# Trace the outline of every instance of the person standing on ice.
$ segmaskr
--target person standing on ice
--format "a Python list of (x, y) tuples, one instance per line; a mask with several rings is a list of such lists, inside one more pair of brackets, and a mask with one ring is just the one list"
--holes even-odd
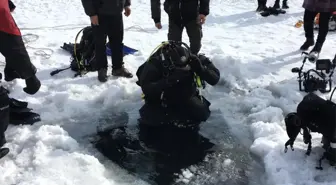
[[(6, 81), (11, 81), (17, 78), (25, 79), (26, 87), (22, 90), (29, 94), (35, 94), (39, 89), (41, 85), (40, 81), (36, 76), (36, 70), (35, 66), (31, 63), (30, 58), (23, 42), (21, 33), (14, 20), (11, 14), (14, 10), (16, 8), (13, 2), (9, 0), (0, 0), (0, 53), (5, 57), (6, 63), (4, 71)], [(6, 142), (5, 133), (7, 129), (9, 123), (10, 115), (10, 99), (8, 96), (8, 91), (0, 85), (0, 158), (4, 157), (9, 152), (9, 148), (2, 148)]]
[[(168, 35), (168, 40), (177, 41), (182, 41), (182, 36), (183, 30), (185, 27), (190, 41), (190, 47), (193, 54), (198, 54), (201, 48), (202, 32), (202, 25), (206, 22), (206, 17), (209, 13), (209, 0), (165, 0), (164, 5), (164, 9), (169, 16)], [(151, 0), (151, 12), (156, 28), (160, 29), (162, 28), (161, 19), (161, 4), (160, 0)]]
[(96, 66), (98, 70), (98, 80), (102, 82), (106, 82), (108, 78), (107, 72), (108, 64), (106, 54), (106, 38), (108, 35), (110, 47), (112, 51), (112, 75), (120, 77), (132, 78), (133, 76), (123, 65), (123, 38), (124, 34), (123, 17), (122, 13), (124, 10), (124, 15), (128, 17), (131, 13), (130, 4), (131, 6), (131, 0), (82, 0), (82, 2), (85, 12), (90, 18), (93, 30), (95, 44)]
[(26, 87), (22, 90), (28, 94), (34, 95), (40, 88), (41, 84), (39, 80), (36, 76), (36, 67), (31, 63), (29, 55), (24, 44), (20, 30), (17, 26), (11, 14), (11, 12), (15, 9), (15, 5), (11, 1), (7, 0), (0, 0), (0, 53), (5, 57), (6, 63), (4, 71), (5, 77), (5, 81), (11, 81), (18, 78), (24, 79), (26, 83)]
[[(314, 47), (311, 51), (310, 53), (320, 53), (321, 50), (324, 43), (329, 30), (329, 21), (332, 14), (336, 9), (336, 1), (334, 0), (326, 0), (322, 1), (310, 0), (304, 0), (303, 5), (304, 10), (305, 8), (304, 17), (304, 28), (306, 40), (302, 46), (301, 45), (300, 50), (308, 50), (310, 46), (316, 45)], [(315, 44), (314, 35), (314, 22), (315, 18), (318, 13), (320, 13), (319, 21), (319, 25), (318, 36)]]

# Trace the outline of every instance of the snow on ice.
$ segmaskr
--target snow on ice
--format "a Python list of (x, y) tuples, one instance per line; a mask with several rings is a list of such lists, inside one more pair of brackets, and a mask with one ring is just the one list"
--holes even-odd
[[(80, 78), (74, 78), (71, 71), (63, 72), (53, 77), (49, 75), (52, 70), (67, 66), (69, 62), (69, 55), (58, 48), (65, 42), (74, 42), (75, 35), (83, 27), (89, 25), (89, 19), (84, 13), (80, 0), (29, 0), (31, 1), (15, 0), (17, 7), (13, 15), (26, 38), (26, 45), (32, 60), (38, 69), (37, 75), (42, 81), (41, 91), (32, 97), (23, 93), (24, 82), (17, 79), (11, 87), (11, 96), (29, 102), (30, 106), (41, 115), (43, 121), (32, 126), (10, 126), (6, 133), (8, 142), (6, 146), (12, 151), (0, 161), (0, 184), (5, 185), (43, 185), (47, 184), (88, 185), (97, 184), (101, 185), (120, 184), (146, 184), (105, 159), (91, 147), (87, 138), (95, 133), (97, 124), (100, 120), (119, 112), (126, 111), (131, 115), (131, 123), (135, 123), (142, 102), (140, 96), (141, 90), (135, 83), (137, 79), (115, 79), (111, 77), (107, 83), (100, 84), (94, 72)], [(290, 8), (286, 14), (264, 18), (254, 12), (257, 6), (254, 0), (211, 0), (211, 12), (203, 29), (204, 33), (202, 52), (209, 56), (220, 69), (222, 77), (220, 84), (215, 87), (209, 87), (204, 93), (212, 102), (212, 110), (220, 110), (234, 133), (249, 147), (251, 152), (261, 158), (264, 164), (266, 179), (264, 183), (271, 185), (291, 185), (310, 184), (329, 185), (336, 183), (335, 169), (326, 165), (323, 171), (314, 170), (316, 163), (322, 153), (320, 145), (321, 135), (313, 134), (313, 150), (311, 156), (305, 156), (306, 145), (299, 136), (295, 144), (295, 151), (283, 152), (285, 143), (288, 138), (284, 126), (284, 115), (295, 110), (298, 103), (303, 98), (304, 93), (299, 92), (295, 74), (291, 73), (291, 68), (301, 65), (302, 59), (298, 50), (304, 39), (303, 29), (293, 27), (295, 23), (303, 17), (302, 0), (289, 1)], [(139, 50), (137, 54), (125, 57), (125, 66), (135, 73), (138, 66), (144, 62), (151, 52), (167, 35), (167, 15), (162, 13), (163, 30), (156, 30), (150, 16), (150, 3), (145, 0), (132, 0), (132, 15), (125, 19), (125, 38), (124, 43)], [(323, 58), (334, 58), (336, 42), (334, 33), (330, 33), (320, 55)], [(226, 136), (217, 129), (212, 129), (210, 135), (219, 141)], [(189, 43), (184, 32), (184, 42)], [(191, 175), (184, 171), (185, 178)], [(231, 163), (228, 158), (225, 163)], [(269, 5), (274, 3), (270, 0)], [(326, 94), (321, 96), (330, 97)], [(0, 60), (4, 61), (1, 55)]]

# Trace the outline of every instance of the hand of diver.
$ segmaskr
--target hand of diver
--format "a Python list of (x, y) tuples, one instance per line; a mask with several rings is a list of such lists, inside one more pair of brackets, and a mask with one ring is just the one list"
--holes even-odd
[(192, 71), (199, 74), (200, 73), (202, 72), (204, 67), (203, 66), (201, 61), (197, 56), (192, 54), (190, 57), (189, 65), (190, 65)]

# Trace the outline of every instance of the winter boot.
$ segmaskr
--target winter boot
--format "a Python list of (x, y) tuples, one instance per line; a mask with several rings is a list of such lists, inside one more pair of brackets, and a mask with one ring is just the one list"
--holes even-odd
[(280, 8), (280, 0), (276, 0), (274, 4), (273, 8), (278, 9)]
[(326, 158), (329, 162), (331, 166), (335, 166), (336, 164), (336, 143), (330, 143), (330, 147), (326, 150), (326, 156), (325, 156)]
[(323, 44), (322, 44), (318, 42), (317, 42), (314, 47), (311, 51), (310, 53), (317, 52), (315, 53), (320, 53), (322, 48)]
[(112, 74), (113, 76), (122, 77), (131, 78), (133, 77), (132, 73), (129, 72), (126, 68), (122, 67), (121, 68), (115, 69), (112, 70)]
[(101, 82), (106, 82), (108, 79), (107, 73), (107, 69), (103, 68), (101, 69), (99, 69), (98, 72), (98, 80)]
[(264, 11), (267, 7), (266, 6), (266, 1), (268, 0), (258, 0), (258, 6), (256, 10), (258, 12)]
[(315, 62), (318, 60), (319, 56), (322, 46), (322, 44), (317, 42), (312, 50), (310, 51), (309, 56), (309, 61), (314, 63)]
[(309, 47), (314, 45), (315, 43), (314, 39), (312, 38), (307, 38), (303, 45), (300, 47), (300, 50), (304, 50), (304, 51), (309, 49)]
[(24, 92), (26, 92), (26, 93), (31, 95), (35, 94), (39, 90), (41, 86), (41, 82), (39, 80), (36, 76), (36, 75), (33, 76), (25, 80), (26, 84), (26, 86), (27, 87), (23, 88)]
[(287, 0), (283, 0), (282, 5), (282, 9), (288, 9), (289, 7), (287, 3)]

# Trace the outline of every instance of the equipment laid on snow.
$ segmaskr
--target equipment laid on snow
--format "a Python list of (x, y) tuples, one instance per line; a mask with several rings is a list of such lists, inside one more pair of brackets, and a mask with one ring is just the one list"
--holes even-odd
[[(4, 132), (7, 130), (8, 124), (17, 125), (32, 125), (37, 122), (41, 121), (40, 115), (36, 113), (32, 112), (32, 109), (28, 108), (28, 102), (25, 102), (17, 100), (8, 96), (9, 92), (9, 91), (2, 86), (0, 86), (0, 120), (0, 159), (7, 155), (9, 153), (9, 149), (7, 148), (1, 148), (6, 142), (6, 138)], [(0, 81), (2, 76), (0, 72)]]
[(13, 98), (12, 99), (11, 97), (9, 106), (10, 108), (10, 121), (9, 123), (13, 125), (32, 125), (37, 122), (41, 121), (40, 115), (34, 112), (31, 111), (34, 109), (28, 108), (28, 102), (20, 101)]
[[(330, 92), (332, 88), (332, 78), (336, 64), (336, 55), (335, 57), (332, 61), (328, 59), (317, 59), (309, 54), (305, 52), (302, 53), (306, 56), (304, 56), (303, 63), (301, 67), (299, 68), (297, 67), (290, 70), (294, 73), (298, 73), (299, 90), (302, 91), (308, 92), (312, 92), (318, 90), (323, 93)], [(304, 73), (303, 68), (307, 60), (307, 59), (312, 62), (315, 62), (316, 66), (316, 68), (314, 69), (310, 69)], [(312, 75), (314, 74), (318, 76), (316, 76)]]
[[(79, 31), (76, 36), (75, 41), (74, 43), (65, 43), (60, 47), (71, 54), (71, 59), (70, 66), (65, 68), (56, 70), (51, 72), (50, 75), (52, 76), (59, 73), (60, 72), (65, 70), (70, 69), (76, 72), (75, 77), (84, 75), (88, 72), (96, 71), (97, 70), (95, 64), (95, 48), (93, 31), (91, 26), (87, 26)], [(124, 56), (129, 54), (133, 54), (139, 50), (137, 50), (132, 48), (124, 45), (123, 50), (124, 52)], [(106, 45), (106, 54), (111, 57), (112, 52), (110, 48), (108, 42)], [(79, 43), (77, 43), (78, 38), (81, 32), (83, 32), (81, 39)]]
[(306, 155), (310, 155), (312, 147), (311, 136), (310, 132), (315, 132), (319, 133), (323, 135), (322, 141), (325, 151), (322, 157), (319, 161), (321, 163), (315, 168), (322, 170), (321, 161), (326, 158), (332, 166), (336, 166), (336, 121), (335, 117), (336, 111), (336, 104), (331, 101), (334, 91), (335, 93), (336, 88), (334, 88), (329, 100), (325, 100), (313, 93), (310, 93), (304, 97), (302, 101), (298, 104), (296, 112), (289, 113), (285, 118), (286, 129), (289, 140), (285, 144), (285, 154), (287, 151), (287, 147), (290, 146), (292, 150), (294, 150), (293, 145), (296, 139), (302, 128), (303, 132), (303, 139), (305, 144), (308, 144)]
[(267, 8), (266, 8), (261, 12), (260, 13), (261, 16), (266, 17), (270, 16), (271, 15), (278, 16), (280, 14), (285, 14), (286, 12), (286, 11), (279, 8), (269, 7)]
[[(123, 45), (123, 54), (124, 56), (136, 53), (137, 52), (139, 51), (135, 49), (125, 45)], [(106, 54), (109, 56), (111, 56), (113, 51), (110, 49), (110, 45), (108, 42), (106, 45)]]
[[(65, 70), (70, 69), (76, 72), (75, 77), (84, 75), (85, 74), (90, 71), (96, 71), (94, 63), (95, 61), (94, 44), (94, 40), (93, 31), (91, 26), (87, 26), (79, 31), (76, 36), (75, 39), (75, 43), (73, 44), (65, 44), (61, 48), (70, 52), (71, 54), (71, 62), (69, 67), (53, 71), (49, 74), (52, 76), (60, 72)], [(78, 37), (81, 32), (83, 32), (79, 45), (77, 42)]]

